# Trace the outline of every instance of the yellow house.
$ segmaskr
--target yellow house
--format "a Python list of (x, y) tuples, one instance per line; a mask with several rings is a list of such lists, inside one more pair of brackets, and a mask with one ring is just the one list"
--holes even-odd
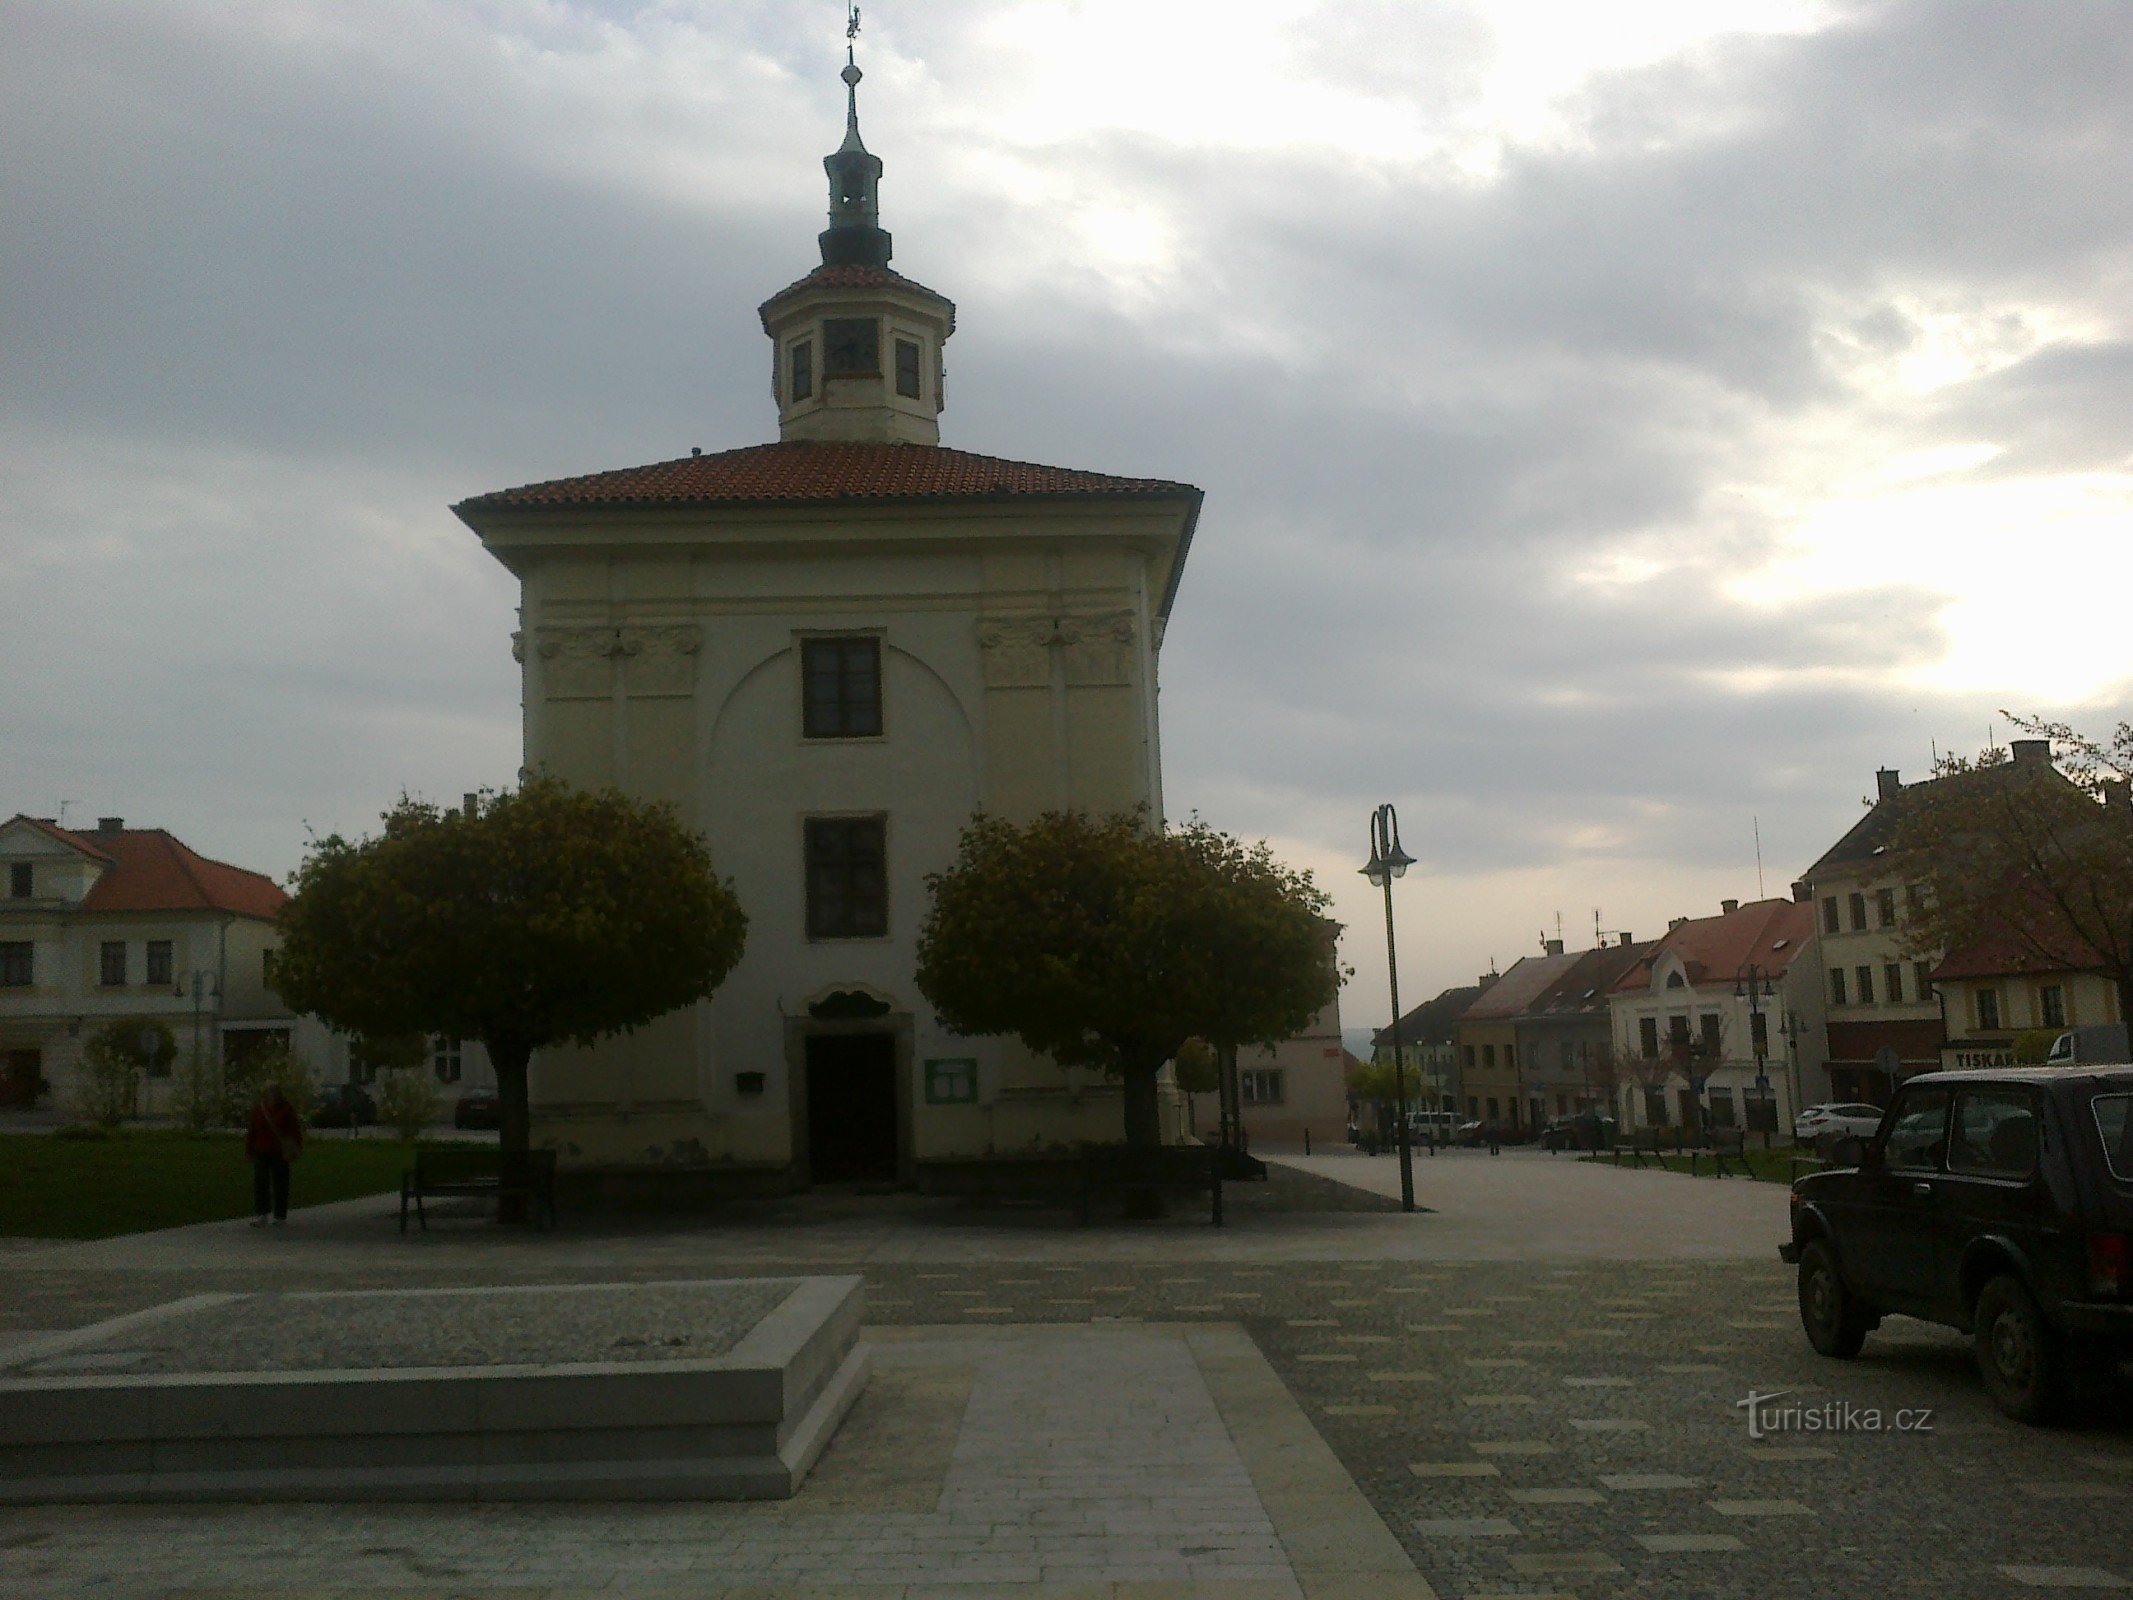
[(2122, 1022), (2115, 983), (2098, 971), (2099, 959), (2078, 937), (2068, 932), (2045, 949), (2009, 934), (1950, 952), (1932, 972), (1945, 1010), (1947, 1037), (1942, 1064), (1948, 1070), (2013, 1065), (2020, 1035), (2031, 1032), (2055, 1035), (2073, 1027)]
[(977, 808), (1014, 820), (1061, 808), (1162, 811), (1156, 663), (1202, 497), (1193, 486), (986, 457), (939, 446), (944, 344), (956, 330), (952, 303), (892, 269), (875, 193), (882, 165), (859, 140), (855, 67), (845, 69), (852, 92), (844, 145), (826, 160), (832, 203), (819, 266), (759, 308), (772, 349), (778, 441), (484, 494), (454, 508), (521, 584), (524, 745), (528, 767), (673, 803), (705, 836), (751, 918), (746, 955), (714, 999), (596, 1048), (540, 1052), (531, 1076), (534, 1139), (574, 1167), (768, 1188), (833, 1178), (922, 1182), (939, 1163), (1120, 1137), (1122, 1099), (1098, 1074), (1065, 1073), (1006, 1040), (949, 1035), (912, 982), (928, 874), (951, 863), (960, 827)]

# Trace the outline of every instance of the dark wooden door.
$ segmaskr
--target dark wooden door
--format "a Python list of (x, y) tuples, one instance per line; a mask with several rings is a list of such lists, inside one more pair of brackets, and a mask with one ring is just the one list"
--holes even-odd
[(811, 1035), (806, 1046), (810, 1177), (813, 1182), (894, 1182), (898, 1176), (899, 1136), (894, 1037), (889, 1032)]

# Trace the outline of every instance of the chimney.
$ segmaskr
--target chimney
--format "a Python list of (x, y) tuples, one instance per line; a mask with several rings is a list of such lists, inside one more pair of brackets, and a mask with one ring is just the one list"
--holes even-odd
[(1883, 768), (1876, 771), (1877, 797), (1885, 800), (1893, 797), (1901, 790), (1900, 772), (1896, 769)]
[(1633, 935), (1626, 931), (1619, 934), (1619, 942), (1622, 947), (1630, 947), (1633, 943)]
[(2101, 797), (2106, 807), (2122, 810), (2133, 809), (2133, 782), (2126, 779), (2108, 779), (2101, 783)]
[(1687, 922), (1687, 917), (1675, 917), (1668, 920), (1668, 932), (1670, 933)]
[(97, 829), (98, 834), (115, 834), (124, 830), (124, 819), (120, 817), (107, 816), (98, 818)]
[(2010, 746), (2013, 763), (2018, 766), (2042, 765), (2047, 766), (2052, 763), (2051, 741), (2047, 739), (2022, 739), (2012, 741)]
[(1739, 910), (1740, 902), (1737, 898), (1726, 898), (1721, 900), (1721, 915), (1729, 916), (1734, 914)]
[(1794, 881), (1791, 887), (1793, 900), (1798, 903), (1807, 903), (1812, 901), (1813, 891), (1811, 884), (1804, 880)]
[(1561, 939), (1548, 939), (1544, 941), (1544, 954), (1552, 957), (1563, 955), (1565, 950), (1564, 943)]

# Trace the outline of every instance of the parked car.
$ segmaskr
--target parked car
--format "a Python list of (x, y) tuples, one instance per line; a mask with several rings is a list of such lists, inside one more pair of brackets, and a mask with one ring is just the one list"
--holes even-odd
[(2125, 1023), (2078, 1026), (2060, 1034), (2051, 1045), (2044, 1065), (2053, 1067), (2082, 1065), (2121, 1064), (2133, 1061), (2133, 1051), (2129, 1051), (2128, 1029)]
[(457, 1100), (454, 1112), (454, 1127), (461, 1130), (484, 1129), (501, 1129), (501, 1107), (500, 1098), (496, 1090), (476, 1088), (465, 1091)]
[(1432, 1141), (1440, 1145), (1455, 1142), (1462, 1119), (1455, 1112), (1418, 1110), (1409, 1112), (1409, 1137), (1411, 1143), (1426, 1143)]
[(1615, 1142), (1616, 1122), (1611, 1116), (1591, 1110), (1557, 1116), (1541, 1130), (1540, 1141), (1547, 1150), (1598, 1150), (1612, 1148)]
[(1792, 1237), (1779, 1254), (1798, 1268), (1798, 1301), (1807, 1339), (1824, 1356), (1848, 1360), (1886, 1315), (1901, 1313), (1969, 1333), (1985, 1386), (2000, 1409), (2020, 1420), (2039, 1423), (2133, 1354), (2133, 1066), (2107, 1069), (2013, 1068), (1923, 1075), (1902, 1085), (1874, 1141), (1845, 1140), (1835, 1154), (1847, 1166), (1803, 1176), (1791, 1187)]
[(1824, 1151), (1839, 1138), (1850, 1136), (1870, 1140), (1878, 1130), (1883, 1116), (1883, 1108), (1863, 1103), (1824, 1103), (1807, 1107), (1796, 1117), (1794, 1131), (1795, 1141)]
[(310, 1120), (311, 1126), (319, 1128), (357, 1128), (374, 1125), (377, 1119), (375, 1101), (363, 1087), (353, 1083), (330, 1084), (322, 1088)]

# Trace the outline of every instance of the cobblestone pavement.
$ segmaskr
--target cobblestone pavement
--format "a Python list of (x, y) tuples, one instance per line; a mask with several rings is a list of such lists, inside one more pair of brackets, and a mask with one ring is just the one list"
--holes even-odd
[[(1130, 1330), (1215, 1324), (1240, 1327), (1419, 1572), (1440, 1596), (1928, 1596), (1940, 1599), (2133, 1589), (2133, 1402), (2122, 1389), (2064, 1430), (2024, 1429), (1993, 1412), (1956, 1335), (1893, 1318), (1855, 1363), (1824, 1362), (1804, 1345), (1774, 1231), (1721, 1259), (1637, 1259), (1636, 1235), (1660, 1215), (1704, 1206), (1721, 1185), (1666, 1173), (1585, 1174), (1563, 1185), (1583, 1208), (1609, 1199), (1629, 1222), (1607, 1255), (1567, 1260), (1542, 1241), (1529, 1260), (1420, 1258), (1406, 1245), (1372, 1250), (1386, 1220), (1437, 1228), (1467, 1207), (1452, 1157), (1424, 1185), (1436, 1218), (1359, 1217), (1310, 1232), (1321, 1253), (1305, 1259), (1275, 1222), (1238, 1221), (1218, 1254), (1187, 1231), (1056, 1230), (1053, 1250), (991, 1248), (991, 1234), (945, 1232), (929, 1248), (885, 1250), (834, 1232), (660, 1233), (644, 1248), (606, 1241), (603, 1273), (512, 1247), (489, 1255), (490, 1276), (613, 1278), (858, 1268), (866, 1274), (875, 1325), (986, 1328), (1056, 1324)], [(131, 1243), (123, 1265), (92, 1265), (74, 1250), (0, 1256), (0, 1318), (16, 1327), (65, 1326), (184, 1292), (259, 1286), (258, 1271)], [(29, 1550), (124, 1543), (163, 1511), (71, 1509), (0, 1513), (0, 1574)], [(274, 1275), (350, 1287), (468, 1275), (478, 1250), (373, 1252)], [(658, 1530), (672, 1509), (643, 1508), (603, 1537), (616, 1592), (662, 1593)], [(1849, 1418), (1855, 1431), (1751, 1434), (1739, 1400), (1783, 1390), (1786, 1404)], [(420, 1541), (373, 1509), (307, 1508), (290, 1525), (321, 1516), (419, 1551)], [(1474, 1184), (1546, 1186), (1568, 1165), (1508, 1156)], [(1299, 1593), (1275, 1578), (1259, 1589), (1116, 1589), (1094, 1578), (1092, 1593)], [(858, 1428), (826, 1456), (819, 1487), (835, 1488), (841, 1450), (866, 1451)], [(1930, 1413), (1924, 1429), (1892, 1432), (1896, 1411)], [(394, 1592), (446, 1577), (413, 1564)], [(500, 1593), (509, 1573), (496, 1570), (464, 1592)], [(1364, 1597), (1394, 1592), (1390, 1578), (1339, 1591)], [(1244, 1550), (1257, 1529), (1230, 1526)], [(1253, 1259), (1255, 1224), (1269, 1247)], [(924, 1441), (896, 1446), (919, 1461)]]

